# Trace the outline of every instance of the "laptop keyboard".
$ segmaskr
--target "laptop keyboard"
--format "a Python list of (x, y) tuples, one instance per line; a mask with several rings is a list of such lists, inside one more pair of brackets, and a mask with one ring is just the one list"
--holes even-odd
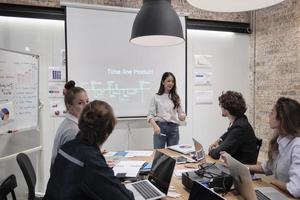
[(156, 197), (161, 196), (161, 194), (155, 190), (151, 184), (148, 183), (150, 182), (144, 181), (138, 181), (140, 182), (133, 183), (132, 186), (146, 199), (148, 199)]
[(259, 190), (255, 190), (256, 195), (257, 199), (258, 200), (272, 200), (266, 196), (261, 192)]

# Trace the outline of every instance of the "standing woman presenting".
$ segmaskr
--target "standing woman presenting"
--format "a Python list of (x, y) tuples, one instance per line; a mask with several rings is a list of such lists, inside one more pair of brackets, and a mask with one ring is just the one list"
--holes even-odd
[(178, 144), (179, 140), (179, 130), (178, 126), (180, 121), (185, 121), (186, 115), (183, 110), (181, 105), (180, 98), (176, 91), (176, 80), (174, 75), (170, 72), (165, 72), (161, 78), (160, 87), (157, 93), (153, 97), (151, 101), (148, 115), (147, 120), (152, 126), (154, 131), (153, 141), (154, 145), (154, 149), (165, 148), (165, 145), (170, 146)]
[(75, 82), (72, 80), (65, 84), (65, 87), (63, 92), (64, 96), (64, 100), (67, 111), (65, 118), (60, 125), (57, 130), (54, 142), (52, 151), (51, 166), (52, 166), (57, 155), (58, 151), (63, 144), (75, 138), (75, 137), (79, 131), (78, 124), (78, 120), (81, 113), (83, 109), (89, 102), (89, 100), (86, 92), (83, 88), (75, 86)]

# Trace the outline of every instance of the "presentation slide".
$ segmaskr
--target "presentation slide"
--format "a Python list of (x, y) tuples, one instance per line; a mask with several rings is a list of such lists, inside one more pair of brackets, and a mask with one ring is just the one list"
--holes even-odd
[[(132, 25), (137, 13), (127, 12), (109, 11), (105, 10), (67, 7), (67, 38), (68, 80), (73, 80), (88, 91), (90, 100), (97, 99), (107, 101), (114, 109), (116, 116), (121, 117), (142, 117), (147, 116), (151, 98), (158, 90), (163, 72), (171, 72), (175, 75), (177, 83), (177, 91), (181, 98), (181, 103), (184, 110), (186, 99), (185, 95), (186, 85), (185, 43), (176, 46), (162, 47), (145, 47), (134, 45), (129, 42)], [(185, 21), (184, 17), (180, 17), (184, 31), (185, 29)]]

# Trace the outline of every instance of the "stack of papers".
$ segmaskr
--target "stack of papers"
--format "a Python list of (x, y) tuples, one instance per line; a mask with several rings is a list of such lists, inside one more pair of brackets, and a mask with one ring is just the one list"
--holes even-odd
[(114, 156), (125, 157), (148, 157), (152, 155), (153, 153), (153, 151), (133, 151), (129, 150), (127, 151), (123, 151), (115, 152), (111, 151), (106, 153), (106, 154), (103, 155), (106, 157), (110, 157)]
[(116, 164), (116, 165), (113, 169), (115, 177), (116, 176), (118, 176), (118, 174), (122, 174), (124, 178), (125, 177), (137, 177), (138, 174), (141, 168), (145, 162), (146, 161), (120, 161), (120, 162)]
[(194, 146), (187, 144), (177, 144), (179, 145), (168, 146), (169, 149), (179, 152), (183, 154), (188, 154), (194, 152), (195, 150)]

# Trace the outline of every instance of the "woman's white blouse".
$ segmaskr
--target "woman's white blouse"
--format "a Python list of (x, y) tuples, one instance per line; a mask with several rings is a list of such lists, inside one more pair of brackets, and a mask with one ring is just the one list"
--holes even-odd
[(156, 121), (163, 121), (172, 122), (178, 124), (180, 120), (177, 118), (182, 114), (184, 114), (184, 112), (181, 106), (181, 105), (176, 109), (174, 109), (174, 104), (170, 98), (169, 98), (168, 94), (164, 94), (160, 95), (155, 94), (152, 98), (150, 104), (147, 120), (153, 119)]
[(286, 183), (287, 185), (287, 189), (294, 197), (299, 198), (300, 196), (300, 137), (295, 137), (297, 138), (292, 139), (285, 137), (280, 137), (277, 139), (278, 147), (278, 154), (274, 155), (274, 160), (272, 165), (270, 166), (267, 161), (262, 163), (262, 167), (266, 175), (273, 175), (277, 179)]

